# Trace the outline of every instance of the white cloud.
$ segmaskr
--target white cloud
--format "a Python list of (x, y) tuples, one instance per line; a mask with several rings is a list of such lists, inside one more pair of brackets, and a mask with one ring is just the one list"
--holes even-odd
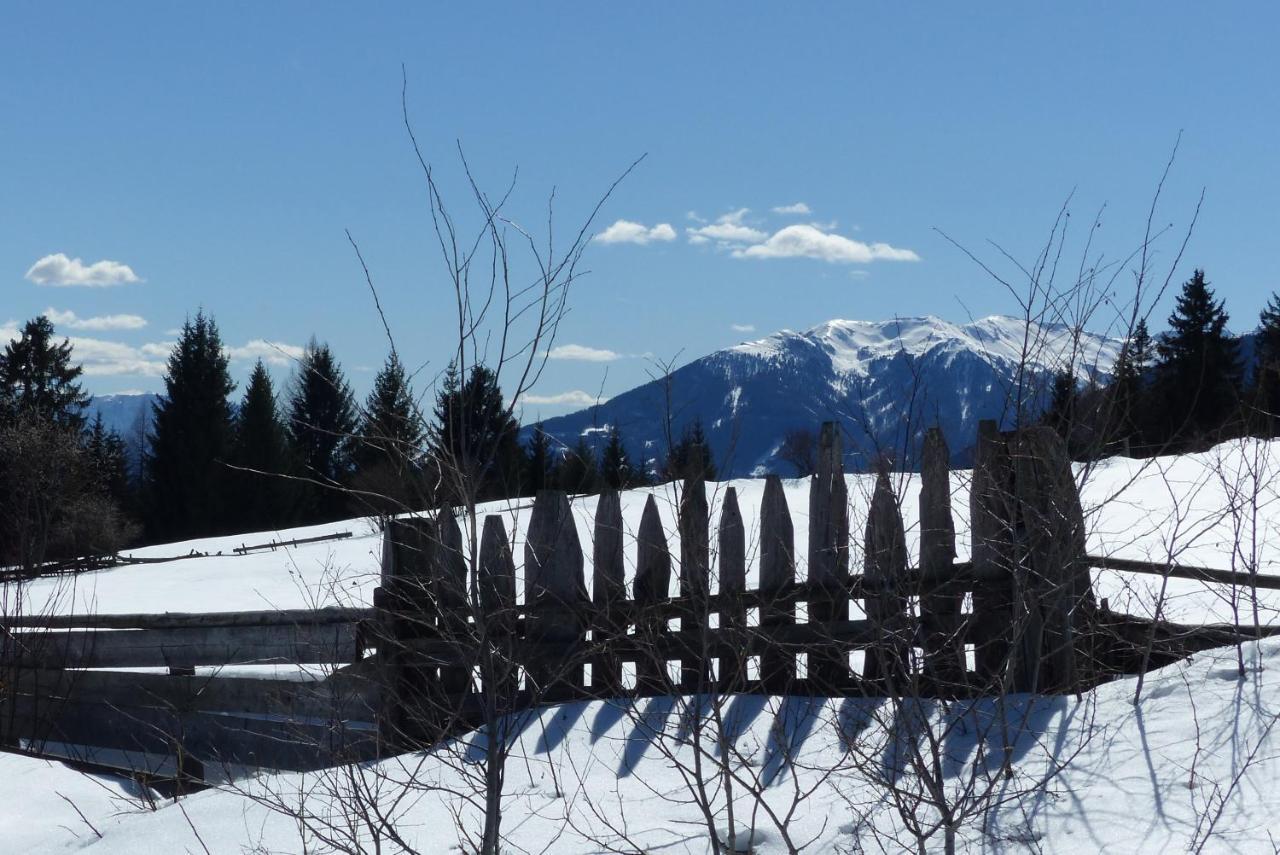
[(269, 341), (262, 339), (254, 339), (239, 347), (226, 348), (227, 355), (234, 361), (254, 361), (261, 358), (265, 363), (278, 366), (284, 366), (292, 364), (302, 358), (305, 349), (301, 346)]
[(739, 224), (719, 222), (694, 229), (687, 229), (691, 242), (697, 242), (698, 238), (726, 243), (756, 243), (762, 241), (768, 237), (767, 233), (751, 227)]
[(769, 235), (765, 232), (745, 225), (743, 221), (750, 209), (740, 208), (719, 217), (714, 223), (686, 230), (690, 243), (699, 244), (714, 241), (722, 247), (732, 244), (752, 244), (765, 240)]
[(134, 330), (144, 328), (147, 324), (146, 319), (134, 314), (119, 314), (81, 318), (72, 311), (61, 311), (51, 307), (45, 310), (44, 315), (57, 326), (61, 326), (73, 329), (96, 331), (121, 330)]
[(168, 341), (164, 342), (148, 343), (142, 345), (138, 349), (140, 353), (146, 356), (158, 358), (167, 359), (176, 345), (177, 341)]
[(865, 243), (827, 232), (808, 224), (796, 224), (781, 229), (761, 243), (734, 251), (735, 257), (752, 258), (812, 258), (833, 263), (868, 263), (879, 260), (898, 261), (919, 261), (920, 257), (913, 250), (896, 248), (884, 243)]
[[(86, 375), (95, 376), (128, 375), (162, 376), (165, 366), (165, 361), (148, 358), (151, 354), (146, 353), (148, 346), (139, 348), (124, 343), (86, 337), (70, 336), (68, 340), (72, 347), (72, 360), (82, 366)], [(0, 344), (16, 340), (22, 335), (22, 329), (17, 322), (10, 320), (0, 324)], [(167, 356), (167, 347), (162, 355)]]
[(674, 228), (669, 223), (659, 223), (651, 228), (635, 222), (620, 219), (594, 237), (595, 241), (606, 244), (625, 243), (644, 245), (654, 241), (665, 242), (674, 240), (677, 236)]
[(170, 347), (159, 345), (145, 345), (137, 347), (118, 342), (82, 337), (70, 337), (74, 360), (82, 365), (86, 376), (145, 376), (158, 377), (163, 376)]
[(771, 209), (773, 213), (784, 215), (807, 215), (811, 213), (810, 207), (805, 202), (797, 202), (793, 204), (774, 207)]
[(572, 390), (552, 395), (542, 395), (526, 394), (521, 399), (521, 403), (539, 405), (567, 405), (583, 407), (605, 402), (608, 398), (598, 397), (587, 392), (580, 390)]
[(69, 258), (65, 253), (56, 253), (43, 257), (34, 263), (25, 274), (25, 278), (38, 285), (61, 286), (106, 287), (142, 281), (127, 264), (110, 260), (101, 260), (87, 265), (79, 258)]
[(731, 329), (736, 332), (745, 333), (750, 333), (755, 332), (756, 328), (753, 324), (738, 324), (736, 323), (731, 325)]
[(567, 344), (554, 347), (547, 352), (548, 358), (555, 360), (596, 362), (605, 362), (612, 361), (622, 358), (622, 354), (606, 349), (600, 349), (574, 344)]

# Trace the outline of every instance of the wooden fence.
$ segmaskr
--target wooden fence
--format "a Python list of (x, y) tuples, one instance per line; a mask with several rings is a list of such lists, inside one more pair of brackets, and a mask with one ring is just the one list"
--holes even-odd
[[(452, 509), (386, 524), (381, 583), (372, 608), (208, 614), (33, 616), (6, 619), (0, 661), (4, 692), (0, 731), (10, 743), (105, 763), (211, 778), (210, 764), (308, 770), (420, 746), (532, 706), (574, 699), (692, 693), (961, 696), (999, 692), (1066, 692), (1242, 637), (1237, 627), (1181, 627), (1110, 613), (1090, 589), (1092, 566), (1280, 588), (1280, 583), (1216, 570), (1126, 562), (1086, 556), (1083, 515), (1068, 460), (1058, 436), (1040, 427), (1004, 434), (985, 421), (980, 428), (970, 494), (971, 561), (957, 562), (947, 443), (936, 429), (925, 436), (919, 503), (919, 563), (910, 567), (900, 503), (888, 470), (877, 472), (859, 549), (852, 549), (840, 437), (833, 423), (821, 430), (817, 473), (809, 480), (807, 556), (796, 554), (794, 525), (780, 478), (766, 478), (754, 546), (758, 583), (748, 589), (748, 531), (734, 487), (726, 487), (713, 521), (705, 483), (688, 480), (677, 489), (678, 551), (670, 549), (655, 498), (649, 495), (635, 533), (626, 530), (619, 493), (609, 490), (598, 497), (590, 545), (593, 573), (588, 594), (584, 553), (567, 495), (549, 490), (536, 496), (525, 532), (522, 597), (504, 517), (488, 516), (476, 536), (475, 563)], [(267, 664), (324, 667), (320, 679), (262, 679), (218, 673), (229, 666)], [(625, 557), (630, 538), (636, 556), (629, 593)], [(851, 571), (851, 553), (861, 556), (861, 573)], [(152, 668), (162, 673), (120, 672), (120, 668)]]

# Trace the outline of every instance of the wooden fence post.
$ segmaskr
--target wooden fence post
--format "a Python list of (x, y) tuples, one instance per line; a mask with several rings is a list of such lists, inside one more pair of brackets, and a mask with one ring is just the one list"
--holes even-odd
[(746, 610), (743, 596), (746, 590), (745, 529), (737, 498), (736, 487), (727, 487), (722, 505), (718, 533), (718, 571), (721, 602), (720, 620), (721, 636), (725, 641), (719, 667), (719, 685), (722, 692), (741, 692), (746, 685), (746, 656), (742, 653), (747, 643)]
[(1084, 629), (1086, 615), (1093, 609), (1089, 568), (1084, 564), (1085, 544), (1084, 516), (1063, 439), (1049, 427), (1032, 427), (1021, 430), (1013, 440), (1013, 468), (1019, 532), (1013, 619), (1017, 639), (1010, 668), (1015, 691), (1061, 692), (1069, 690), (1077, 684), (1076, 646), (1078, 642), (1076, 624)]
[[(827, 624), (848, 619), (849, 595), (847, 486), (844, 478), (842, 444), (836, 422), (823, 422), (820, 431), (817, 472), (811, 477), (809, 502), (808, 578), (814, 588), (823, 588), (808, 604), (808, 619), (811, 624)], [(850, 676), (848, 653), (842, 648), (833, 645), (820, 645), (809, 653), (808, 682), (822, 693), (835, 694), (849, 684)]]
[(669, 682), (662, 645), (667, 632), (667, 620), (656, 608), (668, 599), (671, 571), (671, 560), (666, 538), (654, 496), (649, 494), (642, 515), (638, 533), (636, 574), (634, 582), (635, 636), (640, 647), (636, 663), (638, 694), (659, 695), (669, 692)]
[(592, 625), (592, 646), (600, 652), (592, 660), (592, 692), (601, 697), (616, 697), (622, 692), (621, 663), (613, 649), (614, 642), (626, 636), (626, 620), (621, 608), (626, 601), (624, 562), (623, 520), (619, 492), (608, 488), (599, 495), (594, 526), (592, 596), (596, 617)]
[(428, 519), (411, 518), (402, 520), (388, 519), (384, 529), (380, 587), (374, 591), (374, 604), (377, 611), (377, 658), (378, 686), (377, 717), (379, 753), (385, 756), (418, 747), (431, 741), (433, 728), (422, 718), (429, 708), (437, 673), (435, 665), (425, 664), (408, 649), (413, 640), (433, 637), (436, 633), (436, 617), (430, 585), (433, 548), (436, 542), (434, 526)]
[(979, 425), (970, 492), (972, 569), (974, 577), (972, 628), (976, 636), (975, 655), (975, 670), (979, 683), (990, 690), (1003, 678), (1009, 654), (1011, 620), (1013, 516), (1012, 477), (1007, 445), (994, 420), (981, 420)]
[(501, 515), (486, 515), (483, 526), (478, 567), (478, 600), (487, 648), (482, 659), (482, 679), (486, 693), (498, 707), (499, 714), (513, 710), (518, 687), (518, 670), (515, 660), (516, 606), (516, 590), (514, 560)]
[(434, 553), (432, 586), (439, 618), (438, 623), (441, 637), (452, 644), (452, 656), (458, 663), (440, 667), (440, 688), (443, 695), (441, 699), (446, 709), (458, 711), (463, 709), (465, 697), (472, 687), (472, 662), (475, 652), (475, 638), (468, 621), (467, 563), (463, 551), (463, 538), (461, 529), (451, 507), (446, 505), (437, 512), (435, 526), (439, 541)]
[(679, 527), (681, 540), (680, 593), (684, 606), (681, 612), (681, 687), (686, 693), (705, 692), (710, 674), (707, 641), (709, 578), (709, 512), (704, 478), (700, 477), (686, 478), (682, 486), (679, 510)]
[(533, 692), (543, 701), (571, 697), (582, 687), (582, 663), (578, 660), (584, 633), (584, 623), (581, 611), (587, 601), (584, 576), (584, 559), (568, 497), (563, 491), (542, 490), (537, 493), (527, 529), (525, 550), (526, 604), (534, 608), (527, 620), (527, 638), (533, 644), (532, 655), (534, 660), (527, 669)]
[(907, 561), (904, 525), (889, 475), (887, 463), (882, 461), (879, 467), (865, 530), (865, 559), (864, 576), (868, 591), (865, 601), (865, 613), (880, 636), (865, 655), (864, 676), (869, 682), (882, 684), (889, 693), (895, 694), (901, 691), (909, 674), (910, 628), (903, 588), (906, 583)]
[(957, 588), (937, 587), (951, 582), (956, 549), (955, 525), (952, 513), (948, 446), (940, 428), (932, 427), (926, 433), (922, 449), (921, 488), (919, 499), (921, 592), (921, 615), (924, 634), (924, 673), (934, 692), (944, 695), (959, 691), (964, 683), (966, 668), (960, 622), (963, 593)]
[[(789, 595), (795, 579), (794, 530), (780, 476), (770, 474), (766, 479), (761, 509), (760, 576), (760, 626), (762, 630), (793, 625), (795, 621), (794, 603)], [(760, 675), (762, 688), (766, 693), (785, 694), (792, 690), (796, 674), (794, 650), (778, 643), (769, 643), (761, 657)]]

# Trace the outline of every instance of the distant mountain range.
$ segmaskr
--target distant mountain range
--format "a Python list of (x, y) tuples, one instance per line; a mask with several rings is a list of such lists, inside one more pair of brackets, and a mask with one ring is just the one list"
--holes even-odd
[[(582, 435), (602, 447), (609, 427), (617, 424), (632, 455), (658, 465), (668, 446), (668, 430), (675, 438), (696, 419), (701, 421), (723, 478), (793, 470), (777, 454), (788, 430), (814, 428), (824, 420), (837, 420), (844, 429), (848, 469), (866, 468), (878, 449), (890, 449), (910, 467), (924, 429), (937, 424), (945, 431), (957, 467), (969, 464), (978, 421), (989, 417), (1008, 424), (1013, 415), (1009, 399), (1022, 363), (1028, 410), (1039, 411), (1047, 402), (1048, 379), (1070, 362), (1080, 382), (1108, 378), (1121, 344), (1117, 339), (1087, 333), (1076, 338), (1066, 326), (1026, 324), (1020, 319), (995, 316), (960, 325), (929, 316), (877, 322), (834, 320), (801, 332), (786, 330), (693, 360), (664, 378), (641, 385), (596, 406), (545, 421), (543, 427), (562, 447), (573, 447)], [(155, 393), (97, 396), (89, 407), (89, 418), (100, 412), (107, 427), (119, 431), (137, 458), (140, 418), (149, 419)], [(1252, 366), (1253, 334), (1240, 337), (1245, 365)]]
[(87, 410), (87, 419), (90, 423), (100, 414), (107, 430), (114, 430), (127, 439), (139, 432), (139, 418), (146, 420), (141, 424), (144, 429), (149, 422), (151, 406), (160, 396), (152, 393), (131, 393), (94, 396)]
[(843, 425), (848, 468), (866, 468), (880, 449), (892, 450), (897, 460), (911, 466), (924, 428), (939, 424), (949, 441), (955, 465), (968, 463), (979, 420), (991, 418), (1008, 423), (1014, 415), (1011, 398), (1021, 373), (1026, 408), (1038, 412), (1045, 406), (1051, 375), (1070, 365), (1080, 381), (1107, 378), (1122, 343), (1093, 333), (1076, 336), (1065, 326), (1027, 324), (1019, 319), (995, 316), (960, 325), (929, 316), (877, 322), (834, 320), (801, 332), (786, 330), (702, 357), (659, 379), (621, 394), (600, 405), (545, 421), (543, 429), (568, 448), (582, 436), (601, 438), (616, 424), (633, 456), (641, 454), (654, 466), (663, 458), (670, 434), (678, 438), (686, 425), (700, 419), (722, 477), (793, 471), (777, 454), (785, 435), (793, 429), (815, 429), (821, 421), (834, 420)]

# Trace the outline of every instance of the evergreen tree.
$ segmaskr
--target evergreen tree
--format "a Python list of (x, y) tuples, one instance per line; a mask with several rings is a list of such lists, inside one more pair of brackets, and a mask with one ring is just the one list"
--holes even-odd
[(426, 432), (403, 366), (394, 349), (375, 379), (373, 389), (368, 397), (358, 432), (355, 454), (357, 472), (355, 485), (361, 493), (359, 501), (379, 512), (391, 513), (404, 510), (426, 497), (421, 475), (421, 448)]
[(681, 437), (668, 452), (663, 471), (663, 477), (667, 480), (680, 480), (699, 476), (708, 482), (716, 479), (716, 467), (700, 419), (696, 419), (685, 430)]
[(1112, 381), (1107, 390), (1105, 409), (1108, 439), (1113, 442), (1127, 443), (1130, 448), (1144, 444), (1148, 419), (1147, 406), (1148, 377), (1150, 373), (1153, 347), (1145, 319), (1140, 319), (1129, 337), (1123, 345), (1112, 372)]
[(599, 463), (595, 451), (585, 436), (580, 436), (574, 447), (566, 452), (556, 468), (555, 477), (557, 487), (569, 493), (588, 494), (599, 492), (602, 481)]
[(551, 483), (553, 463), (550, 441), (540, 422), (534, 425), (526, 451), (525, 472), (522, 492), (527, 495), (535, 495), (540, 490), (548, 488)]
[(601, 463), (601, 474), (605, 484), (614, 489), (625, 489), (638, 483), (638, 474), (635, 470), (627, 453), (618, 427), (614, 424), (610, 429), (607, 443), (602, 454)]
[(1076, 379), (1073, 372), (1064, 369), (1055, 373), (1052, 382), (1050, 403), (1041, 419), (1041, 423), (1052, 428), (1065, 440), (1070, 436), (1075, 419), (1078, 393)]
[(245, 531), (277, 528), (287, 525), (291, 520), (296, 489), (284, 476), (292, 474), (291, 461), (285, 427), (279, 415), (273, 384), (262, 361), (258, 360), (252, 372), (235, 421), (235, 434), (231, 460), (239, 469), (231, 473), (232, 508), (236, 514), (238, 527)]
[(202, 312), (186, 322), (169, 358), (164, 381), (166, 390), (154, 407), (146, 469), (144, 510), (150, 537), (154, 539), (182, 539), (226, 532), (233, 521), (227, 503), (228, 470), (223, 464), (230, 450), (233, 432), (231, 406), (227, 398), (234, 389), (216, 321)]
[(1170, 329), (1157, 344), (1156, 384), (1164, 422), (1170, 429), (1161, 439), (1173, 441), (1177, 446), (1193, 446), (1222, 436), (1224, 427), (1237, 415), (1242, 377), (1237, 342), (1226, 331), (1229, 318), (1222, 301), (1216, 301), (1202, 270), (1196, 270), (1183, 287), (1169, 320)]
[(358, 433), (357, 465), (365, 467), (390, 461), (398, 469), (403, 469), (407, 462), (417, 458), (425, 436), (424, 429), (405, 370), (397, 355), (393, 350), (384, 366), (375, 377), (373, 389), (368, 397)]
[(471, 497), (485, 499), (519, 495), (523, 454), (518, 439), (518, 424), (506, 407), (496, 373), (484, 365), (475, 365), (461, 384), (457, 368), (451, 364), (447, 370), (437, 397), (431, 434), (431, 458), (444, 474), (442, 479), (447, 501), (461, 501)]
[(10, 422), (20, 414), (31, 414), (39, 418), (49, 419), (59, 425), (80, 430), (85, 422), (83, 411), (90, 399), (77, 382), (83, 371), (82, 367), (71, 362), (72, 346), (65, 338), (60, 344), (54, 340), (54, 327), (45, 315), (41, 315), (25, 324), (18, 340), (9, 342), (0, 355), (0, 417)]
[(304, 476), (314, 482), (302, 493), (301, 516), (307, 523), (340, 519), (346, 507), (346, 498), (339, 488), (347, 486), (352, 472), (352, 444), (357, 422), (353, 396), (337, 361), (328, 345), (319, 343), (313, 338), (304, 351), (290, 396), (288, 433), (296, 464)]
[(85, 435), (84, 448), (94, 480), (108, 496), (115, 500), (121, 509), (132, 509), (135, 502), (130, 476), (126, 443), (117, 431), (106, 428), (99, 412)]
[(1255, 406), (1260, 416), (1258, 423), (1263, 436), (1271, 437), (1280, 436), (1280, 293), (1273, 293), (1271, 299), (1260, 313), (1260, 326), (1256, 336), (1255, 349), (1254, 396)]

